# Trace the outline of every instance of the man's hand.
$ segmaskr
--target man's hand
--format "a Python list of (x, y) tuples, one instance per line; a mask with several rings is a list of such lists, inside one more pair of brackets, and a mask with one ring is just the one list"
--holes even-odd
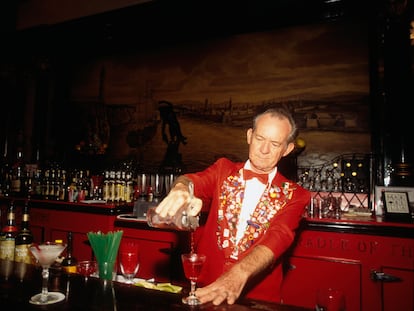
[(249, 279), (260, 272), (270, 267), (274, 261), (274, 256), (272, 251), (266, 246), (258, 245), (245, 257), (231, 267), (228, 271), (224, 273), (214, 282), (202, 288), (198, 288), (196, 291), (196, 295), (202, 303), (211, 302), (215, 305), (219, 305), (225, 301), (229, 304), (234, 304), (239, 297), (244, 287)]
[(205, 287), (196, 289), (196, 295), (201, 303), (211, 302), (215, 305), (219, 305), (225, 301), (229, 304), (234, 304), (241, 293), (247, 281), (249, 276), (246, 272), (242, 271), (235, 265), (233, 268), (223, 274), (214, 282)]
[(188, 206), (192, 207), (191, 208), (190, 216), (194, 216), (198, 215), (201, 210), (202, 206), (202, 200), (191, 195), (188, 186), (191, 180), (184, 176), (179, 176), (176, 181), (175, 184), (168, 194), (160, 203), (156, 208), (156, 212), (162, 217), (173, 216), (180, 210)]

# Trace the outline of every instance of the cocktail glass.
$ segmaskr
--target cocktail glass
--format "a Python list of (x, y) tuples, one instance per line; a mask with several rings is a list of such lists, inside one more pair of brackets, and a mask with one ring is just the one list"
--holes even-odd
[(57, 292), (49, 292), (48, 290), (49, 270), (50, 266), (54, 263), (57, 258), (63, 251), (66, 247), (66, 245), (61, 243), (45, 242), (41, 244), (32, 244), (29, 249), (33, 255), (38, 261), (42, 268), (42, 292), (31, 297), (30, 303), (38, 305), (46, 305), (55, 303), (64, 300), (65, 296), (63, 293)]
[(196, 287), (196, 283), (201, 272), (206, 259), (206, 256), (202, 254), (192, 253), (181, 254), (181, 256), (185, 277), (190, 280), (191, 288), (188, 296), (183, 298), (182, 302), (188, 305), (198, 305), (201, 303), (198, 299), (195, 294)]
[(125, 283), (132, 284), (134, 283), (133, 280), (139, 269), (140, 262), (139, 261), (139, 248), (138, 243), (131, 241), (123, 241), (120, 246), (118, 256), (120, 270), (125, 279)]
[(87, 281), (89, 277), (96, 274), (97, 272), (97, 263), (96, 261), (86, 260), (84, 261), (82, 261), (78, 262), (77, 267), (77, 272), (85, 277), (85, 281)]

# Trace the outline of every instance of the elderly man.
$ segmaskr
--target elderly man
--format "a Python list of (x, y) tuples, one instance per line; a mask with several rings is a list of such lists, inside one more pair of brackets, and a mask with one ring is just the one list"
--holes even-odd
[[(280, 303), (280, 288), (283, 275), (281, 257), (294, 240), (295, 232), (298, 227), (306, 206), (310, 200), (310, 192), (284, 177), (277, 169), (277, 165), (281, 158), (288, 155), (294, 148), (294, 144), (297, 134), (297, 127), (289, 112), (281, 108), (271, 108), (255, 116), (252, 128), (247, 129), (247, 143), (249, 147), (249, 158), (244, 162), (236, 163), (224, 158), (219, 159), (204, 171), (186, 174), (178, 177), (173, 188), (157, 208), (156, 212), (162, 217), (174, 215), (188, 204), (192, 204), (192, 214), (197, 215), (202, 209), (208, 211), (207, 223), (195, 232), (195, 250), (208, 256), (200, 278), (196, 295), (202, 303), (211, 302), (216, 305), (226, 302), (231, 305), (241, 296)], [(190, 180), (194, 186), (194, 197), (191, 199), (188, 187)]]

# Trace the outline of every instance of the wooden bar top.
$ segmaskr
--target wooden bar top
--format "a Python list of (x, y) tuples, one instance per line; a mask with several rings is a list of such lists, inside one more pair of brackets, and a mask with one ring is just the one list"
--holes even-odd
[(226, 305), (214, 306), (209, 303), (196, 308), (184, 305), (181, 301), (182, 296), (188, 292), (184, 289), (182, 293), (176, 294), (136, 286), (113, 281), (105, 281), (98, 278), (90, 277), (86, 279), (78, 274), (67, 274), (55, 269), (50, 269), (49, 291), (60, 291), (66, 295), (65, 300), (60, 302), (43, 307), (36, 306), (29, 303), (30, 296), (40, 292), (42, 283), (40, 266), (34, 265), (29, 265), (12, 261), (0, 260), (0, 305), (2, 310), (95, 310), (103, 311), (108, 310), (126, 311), (137, 310), (203, 310), (264, 310), (287, 311), (309, 311), (313, 310), (300, 307), (250, 300), (243, 300), (234, 305)]

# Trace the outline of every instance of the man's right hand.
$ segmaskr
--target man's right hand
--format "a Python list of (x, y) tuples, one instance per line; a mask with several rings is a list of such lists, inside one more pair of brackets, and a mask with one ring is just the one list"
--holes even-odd
[(180, 210), (184, 209), (190, 206), (191, 210), (189, 215), (194, 216), (198, 215), (202, 208), (202, 200), (193, 196), (191, 196), (188, 185), (191, 181), (190, 179), (184, 176), (179, 176), (176, 181), (174, 187), (170, 191), (167, 196), (163, 199), (157, 207), (155, 211), (162, 217), (173, 216)]

